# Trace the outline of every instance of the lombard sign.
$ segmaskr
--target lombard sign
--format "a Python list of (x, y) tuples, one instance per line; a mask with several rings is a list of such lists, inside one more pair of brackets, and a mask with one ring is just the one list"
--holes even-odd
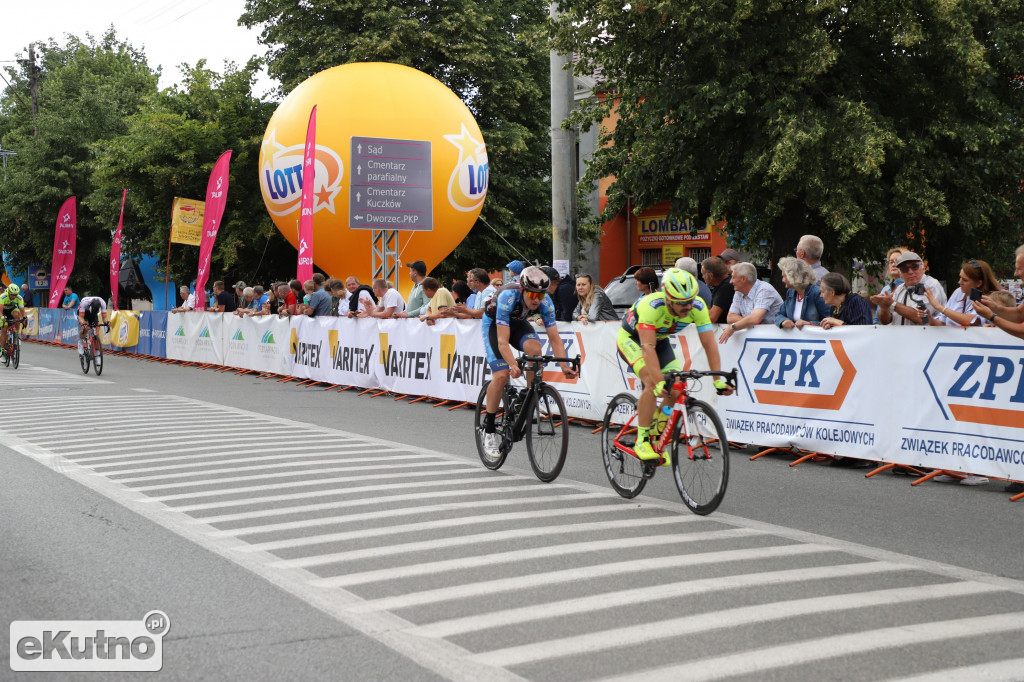
[(668, 218), (666, 214), (657, 216), (640, 217), (639, 222), (638, 240), (642, 243), (657, 242), (672, 242), (695, 243), (710, 242), (712, 237), (710, 223), (701, 226), (688, 219), (681, 220)]
[(739, 358), (739, 371), (750, 400), (760, 404), (829, 410), (841, 409), (857, 373), (840, 340), (801, 340), (752, 338), (744, 341), (744, 346)]
[(1024, 349), (1020, 346), (1008, 346), (950, 343), (938, 343), (935, 347), (924, 368), (925, 375), (937, 403), (945, 419), (978, 424), (1024, 429)]

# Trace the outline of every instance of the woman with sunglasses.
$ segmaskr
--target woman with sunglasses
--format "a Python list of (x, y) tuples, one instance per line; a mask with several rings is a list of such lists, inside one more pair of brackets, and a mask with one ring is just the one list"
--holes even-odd
[(940, 310), (931, 324), (963, 327), (984, 325), (985, 321), (975, 312), (970, 294), (972, 289), (979, 291), (978, 297), (1001, 290), (987, 262), (970, 259), (962, 264), (959, 277), (959, 288), (955, 290), (944, 305), (939, 305), (930, 292), (926, 291), (929, 304)]
[[(905, 281), (890, 296), (877, 295), (871, 299), (879, 304), (879, 320), (881, 324), (899, 326), (929, 324), (929, 320), (939, 314), (941, 308), (946, 305), (946, 294), (938, 280), (926, 274), (924, 262), (915, 252), (905, 251), (897, 261), (897, 266)], [(930, 293), (930, 297), (926, 298), (926, 291)]]
[[(512, 351), (513, 347), (528, 355), (540, 355), (542, 350), (541, 342), (528, 319), (536, 310), (540, 312), (552, 353), (556, 357), (566, 357), (564, 344), (557, 330), (554, 305), (547, 293), (550, 283), (548, 276), (539, 267), (529, 266), (522, 270), (518, 281), (500, 287), (486, 305), (482, 319), (482, 331), (487, 360), (492, 376), (487, 393), (483, 443), (484, 453), (489, 457), (498, 457), (501, 439), (496, 431), (495, 420), (504, 387), (510, 378), (518, 378), (522, 374)], [(561, 372), (568, 378), (575, 378), (576, 372), (571, 364), (560, 363)], [(532, 376), (528, 372), (527, 381), (532, 381)]]
[(573, 315), (575, 320), (585, 324), (597, 321), (618, 321), (619, 317), (606, 293), (599, 287), (594, 285), (592, 277), (588, 274), (579, 274), (576, 279), (576, 289), (578, 297), (578, 304), (575, 308)]

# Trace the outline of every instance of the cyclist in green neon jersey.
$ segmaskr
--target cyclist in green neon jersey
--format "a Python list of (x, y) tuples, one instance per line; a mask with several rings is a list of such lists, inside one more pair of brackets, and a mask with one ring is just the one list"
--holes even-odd
[[(692, 274), (677, 268), (672, 268), (663, 273), (662, 290), (645, 296), (634, 303), (624, 318), (617, 339), (618, 352), (633, 369), (644, 385), (637, 407), (639, 425), (635, 450), (641, 460), (651, 460), (659, 457), (650, 443), (650, 427), (655, 407), (655, 396), (662, 397), (666, 390), (663, 372), (682, 369), (668, 338), (691, 324), (696, 325), (699, 338), (705, 351), (710, 369), (718, 372), (721, 368), (718, 346), (714, 338), (706, 303), (697, 297), (698, 285)], [(714, 380), (714, 386), (720, 395), (728, 395), (734, 391), (720, 378)], [(666, 465), (670, 463), (668, 456), (664, 455)]]

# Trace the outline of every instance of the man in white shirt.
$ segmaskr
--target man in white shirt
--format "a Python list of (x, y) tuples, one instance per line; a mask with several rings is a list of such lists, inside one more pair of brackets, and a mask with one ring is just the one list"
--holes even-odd
[(376, 279), (372, 285), (374, 293), (378, 298), (378, 303), (375, 309), (367, 314), (360, 314), (361, 318), (368, 316), (383, 319), (390, 319), (397, 313), (405, 311), (406, 307), (406, 303), (397, 290), (389, 287), (387, 281), (383, 279)]
[(183, 301), (181, 306), (171, 309), (171, 313), (186, 312), (193, 311), (195, 307), (195, 296), (186, 285), (182, 285), (179, 290), (180, 295)]

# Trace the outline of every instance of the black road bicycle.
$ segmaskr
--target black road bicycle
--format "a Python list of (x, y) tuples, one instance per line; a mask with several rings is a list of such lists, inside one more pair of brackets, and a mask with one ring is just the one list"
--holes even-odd
[(569, 362), (579, 372), (580, 356), (568, 358), (523, 355), (516, 360), (522, 372), (533, 371), (533, 380), (526, 388), (520, 389), (508, 382), (504, 387), (499, 410), (495, 418), (495, 428), (501, 439), (498, 456), (494, 457), (487, 455), (484, 449), (484, 415), (486, 411), (486, 397), (490, 381), (484, 382), (478, 398), (474, 424), (478, 453), (483, 464), (489, 469), (496, 470), (503, 465), (514, 444), (525, 437), (530, 464), (539, 480), (549, 482), (557, 478), (564, 465), (568, 446), (568, 418), (563, 400), (557, 390), (542, 379), (542, 367), (549, 362)]

